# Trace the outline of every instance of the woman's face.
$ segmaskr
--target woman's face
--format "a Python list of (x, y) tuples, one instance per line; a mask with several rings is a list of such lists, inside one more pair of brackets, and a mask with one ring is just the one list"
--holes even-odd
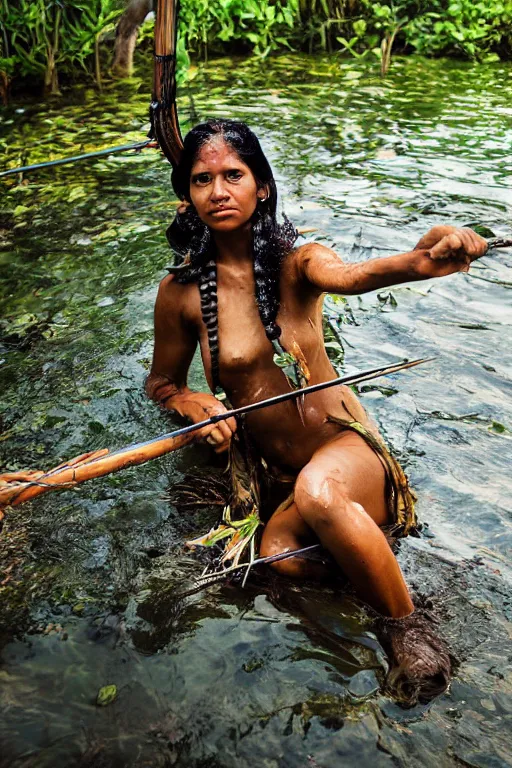
[(241, 159), (234, 149), (227, 144), (221, 136), (216, 136), (200, 149), (192, 167), (190, 185), (190, 198), (201, 220), (214, 231), (223, 232), (230, 232), (241, 228), (249, 221), (255, 210), (258, 200), (266, 197), (266, 189), (259, 189), (252, 171)]

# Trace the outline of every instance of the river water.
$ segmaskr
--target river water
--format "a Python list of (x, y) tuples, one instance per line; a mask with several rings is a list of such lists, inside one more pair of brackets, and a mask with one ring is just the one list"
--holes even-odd
[[(423, 535), (403, 543), (398, 557), (412, 588), (431, 602), (459, 664), (449, 691), (430, 705), (405, 709), (381, 690), (387, 661), (362, 605), (336, 589), (278, 583), (271, 589), (254, 579), (246, 588), (219, 585), (181, 601), (172, 597), (199, 574), (202, 566), (183, 550), (182, 541), (208, 529), (219, 509), (174, 506), (168, 489), (195, 468), (219, 473), (206, 446), (198, 446), (62, 494), (51, 494), (8, 512), (0, 544), (1, 580), (0, 766), (6, 766), (263, 766), (277, 768), (383, 765), (500, 767), (511, 765), (512, 675), (510, 544), (512, 429), (511, 373), (512, 251), (492, 252), (465, 274), (326, 303), (326, 312), (344, 344), (331, 350), (344, 371), (409, 357), (436, 356), (432, 364), (361, 387), (361, 397), (409, 474), (418, 495)], [(502, 64), (482, 65), (415, 59), (396, 60), (386, 81), (370, 63), (293, 55), (263, 62), (220, 60), (199, 67), (181, 95), (181, 116), (187, 124), (214, 115), (245, 119), (258, 133), (275, 169), (284, 208), (297, 226), (315, 230), (306, 237), (333, 246), (349, 262), (409, 249), (434, 223), (479, 224), (502, 236), (512, 232), (512, 67)], [(141, 393), (152, 350), (152, 310), (158, 282), (171, 258), (163, 235), (175, 209), (168, 165), (151, 149), (137, 155), (120, 155), (1, 181), (0, 204), (2, 291), (0, 398), (2, 468), (48, 468), (88, 449), (119, 446), (167, 431), (171, 422)], [(138, 140), (146, 132), (149, 72), (98, 93), (83, 88), (68, 99), (7, 109), (0, 115), (0, 142), (8, 167)], [(95, 705), (99, 689), (117, 685), (117, 698), (105, 707)], [(190, 376), (193, 387), (205, 386), (197, 359)]]

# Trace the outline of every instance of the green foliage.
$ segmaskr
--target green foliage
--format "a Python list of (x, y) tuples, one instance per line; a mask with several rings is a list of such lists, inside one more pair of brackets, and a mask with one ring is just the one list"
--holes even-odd
[(510, 55), (512, 48), (512, 0), (482, 0), (478, 2), (471, 0), (445, 0), (445, 2), (429, 3), (429, 11), (416, 17), (411, 18), (407, 32), (407, 40), (418, 52), (429, 55), (438, 54), (463, 54), (468, 57), (489, 60), (499, 60), (498, 51)]
[(0, 75), (9, 78), (16, 76), (38, 82), (43, 81), (46, 90), (55, 93), (58, 89), (58, 74), (74, 75), (77, 70), (83, 70), (99, 78), (99, 53), (98, 48), (101, 38), (107, 33), (113, 31), (117, 18), (121, 15), (124, 5), (122, 0), (39, 0), (0, 0), (0, 14), (2, 49), (0, 53)]
[(505, 58), (512, 54), (512, 0), (428, 0), (403, 0), (380, 2), (369, 0), (360, 0), (360, 17), (352, 22), (353, 36), (348, 40), (338, 36), (338, 42), (354, 55), (361, 56), (371, 51), (383, 59), (391, 54), (391, 46), (397, 41), (402, 50), (414, 50), (427, 56), (452, 55), (488, 61), (499, 60), (500, 55)]
[(183, 37), (187, 50), (193, 54), (203, 54), (206, 58), (208, 49), (217, 50), (225, 50), (227, 44), (240, 44), (262, 57), (280, 48), (291, 47), (290, 39), (293, 35), (294, 26), (298, 20), (299, 0), (182, 0), (180, 32)]
[[(337, 49), (356, 57), (379, 56), (384, 74), (390, 63), (392, 50), (420, 53), (427, 56), (450, 55), (486, 61), (512, 56), (512, 0), (181, 0), (179, 51), (180, 74), (188, 69), (189, 57), (207, 59), (208, 54), (250, 52), (262, 58), (282, 49), (331, 51)], [(70, 78), (85, 74), (101, 83), (100, 48), (108, 35), (112, 36), (119, 17), (126, 6), (127, 0), (0, 0), (0, 98), (6, 99), (10, 79), (24, 79), (32, 84), (42, 84), (48, 92), (58, 92), (59, 76)], [(153, 23), (146, 23), (141, 30), (138, 42), (144, 44), (152, 35)]]
[(403, 50), (414, 50), (427, 56), (450, 55), (489, 61), (512, 56), (512, 0), (367, 0), (360, 0), (356, 3), (345, 0), (300, 0), (300, 7), (303, 23), (303, 42), (314, 40), (322, 49), (329, 50), (333, 43), (333, 36), (340, 47), (357, 58), (375, 53), (383, 62), (383, 70), (388, 66), (393, 45)]

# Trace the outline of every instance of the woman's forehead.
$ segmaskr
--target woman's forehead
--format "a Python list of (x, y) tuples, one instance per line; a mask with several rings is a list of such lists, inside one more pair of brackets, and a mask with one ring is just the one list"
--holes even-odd
[(247, 166), (235, 150), (226, 142), (222, 136), (216, 135), (204, 144), (199, 150), (194, 161), (192, 169), (195, 173), (200, 168), (203, 170), (211, 170), (220, 169), (226, 166), (233, 167)]

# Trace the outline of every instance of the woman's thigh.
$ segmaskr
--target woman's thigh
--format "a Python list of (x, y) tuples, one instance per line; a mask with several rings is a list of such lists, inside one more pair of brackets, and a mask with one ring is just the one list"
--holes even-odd
[(296, 501), (299, 509), (311, 499), (311, 503), (318, 503), (320, 498), (324, 504), (336, 507), (339, 501), (348, 499), (362, 506), (368, 515), (380, 526), (391, 524), (386, 498), (386, 472), (380, 458), (360, 435), (350, 431), (346, 431), (319, 448), (305, 467), (300, 472), (296, 482)]

